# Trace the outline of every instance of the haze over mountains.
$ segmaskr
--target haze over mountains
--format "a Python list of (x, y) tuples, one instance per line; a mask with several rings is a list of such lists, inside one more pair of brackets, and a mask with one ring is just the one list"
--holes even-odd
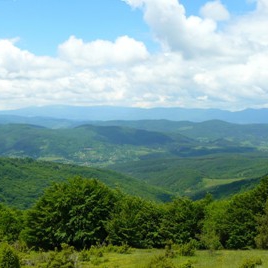
[(175, 108), (149, 108), (151, 109), (128, 107), (102, 106), (81, 107), (83, 106), (68, 106), (58, 105), (54, 106), (31, 107), (13, 110), (0, 111), (0, 120), (4, 120), (5, 116), (9, 115), (11, 120), (15, 122), (23, 119), (15, 116), (24, 117), (42, 117), (58, 119), (64, 119), (76, 121), (97, 121), (120, 120), (154, 120), (163, 119), (175, 121), (186, 121), (199, 122), (216, 119), (228, 122), (241, 124), (260, 123), (268, 123), (268, 109), (248, 109), (234, 112), (216, 109), (197, 109)]
[[(207, 192), (211, 192), (216, 197), (225, 197), (241, 190), (253, 187), (258, 182), (260, 177), (268, 173), (267, 157), (268, 147), (268, 109), (248, 110), (237, 112), (224, 111), (213, 109), (154, 108), (150, 109), (100, 106), (96, 107), (48, 106), (46, 107), (32, 107), (10, 111), (0, 111), (0, 156), (7, 158), (30, 158), (38, 160), (100, 168), (106, 168), (120, 173), (128, 181), (133, 181), (132, 185), (139, 182), (150, 187), (145, 189), (148, 195), (158, 199), (166, 198), (166, 193), (173, 195), (189, 195), (195, 198), (204, 196)], [(140, 188), (130, 190), (142, 195)]]

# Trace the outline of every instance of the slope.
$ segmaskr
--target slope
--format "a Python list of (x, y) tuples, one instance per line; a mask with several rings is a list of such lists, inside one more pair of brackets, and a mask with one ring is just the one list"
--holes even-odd
[[(134, 177), (146, 182), (146, 183), (164, 188), (176, 194), (195, 196), (195, 194), (202, 196), (207, 192), (215, 193), (216, 197), (232, 194), (239, 190), (232, 187), (237, 184), (240, 190), (246, 185), (250, 187), (248, 179), (256, 178), (268, 173), (268, 159), (266, 154), (219, 154), (214, 155), (200, 157), (160, 159), (152, 160), (146, 160), (110, 166), (109, 168)], [(252, 184), (256, 183), (253, 179)]]
[(0, 158), (0, 201), (20, 209), (24, 209), (30, 207), (43, 192), (44, 189), (54, 182), (59, 182), (75, 176), (81, 176), (85, 178), (92, 178), (99, 179), (110, 187), (117, 188), (129, 194), (143, 197), (152, 200), (165, 201), (170, 199), (171, 195), (168, 191), (165, 191), (157, 187), (151, 186), (141, 181), (114, 171), (71, 165), (57, 163), (38, 161), (28, 158), (20, 159)]

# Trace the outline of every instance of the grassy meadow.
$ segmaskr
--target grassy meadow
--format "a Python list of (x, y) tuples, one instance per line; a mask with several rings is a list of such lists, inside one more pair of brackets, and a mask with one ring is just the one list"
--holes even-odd
[[(232, 268), (263, 267), (268, 267), (268, 251), (260, 250), (221, 250), (213, 252), (205, 251), (196, 251), (194, 256), (181, 256), (177, 255), (173, 258), (169, 259), (167, 265), (157, 266), (150, 266), (151, 261), (158, 256), (161, 256), (165, 254), (165, 250), (151, 249), (131, 249), (128, 253), (106, 252), (100, 255), (90, 255), (90, 260), (84, 261), (80, 261), (82, 253), (74, 253), (74, 255), (77, 260), (77, 267), (84, 268), (91, 268), (95, 267), (104, 268), (147, 268), (151, 267), (168, 268), (168, 267), (175, 268), (185, 268), (189, 267), (200, 268)], [(45, 267), (52, 267), (47, 265), (46, 261), (49, 257), (50, 252), (30, 252), (28, 253), (22, 253), (20, 257), (22, 261), (22, 268)], [(261, 265), (251, 266), (245, 266), (248, 260), (261, 259), (262, 263)]]

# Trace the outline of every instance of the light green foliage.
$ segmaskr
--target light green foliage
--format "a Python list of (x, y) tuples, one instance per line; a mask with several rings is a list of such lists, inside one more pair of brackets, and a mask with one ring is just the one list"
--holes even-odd
[(62, 248), (61, 251), (55, 251), (50, 253), (50, 256), (45, 268), (73, 268), (78, 267), (77, 262), (77, 255), (75, 252), (73, 247), (70, 247), (66, 244), (62, 244), (61, 247)]
[(110, 217), (110, 214), (114, 207), (116, 199), (114, 192), (104, 185), (96, 180), (90, 180), (79, 178), (70, 179), (67, 183), (55, 184), (47, 189), (42, 198), (36, 204), (33, 208), (28, 211), (26, 219), (26, 227), (22, 236), (29, 246), (33, 246), (37, 248), (52, 249), (56, 247), (60, 247), (61, 243), (66, 243), (79, 249), (89, 247), (99, 242), (103, 242), (107, 238), (107, 233), (104, 227), (105, 224)]
[(5, 243), (0, 245), (0, 268), (20, 268), (20, 264), (18, 255), (12, 247)]
[(164, 255), (161, 255), (153, 257), (147, 266), (143, 268), (176, 268), (176, 267), (169, 258)]
[(194, 268), (193, 262), (190, 260), (185, 261), (184, 263), (180, 264), (178, 268)]
[(227, 210), (230, 205), (230, 202), (226, 200), (222, 201), (215, 201), (208, 205), (205, 210), (205, 217), (203, 221), (202, 232), (200, 236), (201, 243), (204, 248), (208, 249), (212, 252), (218, 249), (222, 248), (225, 243), (227, 235), (227, 227), (228, 223), (226, 217)]
[(184, 256), (194, 256), (196, 251), (196, 241), (194, 240), (192, 240), (187, 243), (182, 245), (180, 245), (179, 250), (179, 255)]
[(258, 266), (261, 266), (263, 264), (261, 259), (257, 257), (251, 257), (253, 258), (248, 258), (244, 260), (242, 264), (241, 264), (239, 268), (254, 268)]

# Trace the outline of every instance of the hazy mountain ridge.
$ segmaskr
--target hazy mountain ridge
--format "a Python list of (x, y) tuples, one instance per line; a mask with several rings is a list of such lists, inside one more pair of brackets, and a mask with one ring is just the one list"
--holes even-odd
[(244, 124), (255, 123), (268, 123), (268, 109), (265, 108), (261, 109), (248, 109), (240, 111), (231, 112), (231, 111), (216, 109), (201, 109), (171, 108), (143, 108), (125, 107), (103, 106), (93, 106), (89, 107), (54, 105), (56, 106), (31, 107), (14, 110), (4, 111), (0, 111), (0, 115), (9, 115), (25, 117), (44, 117), (60, 119), (65, 119), (77, 121), (99, 121), (118, 120), (146, 120), (144, 119), (152, 120), (165, 119), (175, 121), (188, 121), (199, 122), (216, 119), (234, 123)]

